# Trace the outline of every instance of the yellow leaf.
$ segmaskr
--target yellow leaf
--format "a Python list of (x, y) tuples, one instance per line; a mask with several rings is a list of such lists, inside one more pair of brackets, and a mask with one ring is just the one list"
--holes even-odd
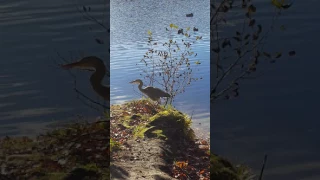
[(282, 9), (283, 3), (285, 1), (282, 0), (281, 4), (278, 0), (271, 0), (272, 4), (276, 7), (280, 9), (281, 7)]
[(190, 27), (187, 27), (186, 30), (189, 31), (190, 29)]
[(152, 33), (149, 29), (148, 31), (148, 35), (150, 35), (151, 37)]
[(173, 28), (178, 29), (178, 26), (174, 24), (170, 24), (170, 28)]
[(198, 65), (199, 64), (201, 64), (199, 60), (194, 63)]
[(280, 28), (282, 31), (286, 30), (286, 27), (283, 25), (281, 25)]

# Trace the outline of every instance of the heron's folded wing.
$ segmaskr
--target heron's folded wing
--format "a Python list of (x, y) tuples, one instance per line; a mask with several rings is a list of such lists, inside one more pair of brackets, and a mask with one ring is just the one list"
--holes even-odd
[(160, 97), (170, 97), (170, 95), (164, 91), (158, 88), (153, 87), (149, 86), (145, 88), (146, 91), (153, 94), (154, 95), (156, 95)]

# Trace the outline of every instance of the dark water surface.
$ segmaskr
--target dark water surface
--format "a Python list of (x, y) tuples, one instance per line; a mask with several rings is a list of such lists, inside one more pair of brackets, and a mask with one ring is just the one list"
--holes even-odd
[[(83, 5), (91, 6), (91, 15), (101, 21), (107, 24), (106, 12), (109, 9), (102, 0), (95, 0), (65, 1), (64, 0), (48, 1), (37, 0), (23, 1), (14, 0), (9, 1), (1, 0), (0, 5), (0, 68), (0, 136), (9, 135), (29, 135), (34, 134), (42, 130), (46, 124), (57, 121), (67, 122), (79, 115), (90, 117), (97, 117), (101, 113), (89, 108), (78, 99), (73, 89), (73, 78), (65, 71), (57, 67), (58, 63), (62, 59), (56, 54), (58, 53), (69, 61), (85, 56), (93, 55), (101, 58), (107, 61), (107, 46), (100, 45), (95, 42), (95, 38), (100, 38), (106, 42), (107, 36), (106, 31), (98, 26), (93, 22), (85, 20), (82, 15), (77, 9), (78, 6), (81, 10)], [(88, 78), (90, 74), (76, 71), (74, 71), (77, 78), (77, 87), (89, 96), (95, 99), (96, 95), (92, 92)]]
[[(289, 59), (287, 55), (276, 63), (266, 67), (266, 74), (254, 80), (248, 80), (242, 83), (239, 98), (228, 101), (219, 101), (211, 107), (211, 143), (213, 151), (240, 163), (245, 163), (254, 168), (259, 173), (265, 153), (269, 156), (263, 180), (320, 180), (320, 148), (319, 139), (320, 135), (319, 106), (320, 99), (318, 78), (320, 63), (318, 58), (319, 36), (320, 26), (319, 22), (320, 14), (318, 10), (319, 1), (296, 1), (291, 9), (285, 12), (275, 27), (286, 26), (286, 31), (278, 31), (271, 35), (265, 48), (286, 52), (293, 49), (298, 53), (294, 58)], [(268, 0), (256, 1), (258, 17), (265, 27), (270, 23), (272, 8)], [(241, 18), (233, 15), (235, 21)], [(235, 28), (229, 28), (229, 32)]]
[[(194, 126), (203, 130), (209, 133), (210, 119), (209, 87), (210, 79), (210, 65), (209, 61), (210, 49), (210, 27), (209, 23), (210, 19), (209, 15), (210, 11), (209, 6), (209, 1), (199, 1), (195, 0), (187, 1), (178, 1), (166, 0), (162, 1), (152, 0), (129, 1), (119, 0), (115, 0), (110, 3), (111, 48), (111, 81), (111, 104), (116, 104), (125, 102), (133, 99), (137, 99), (141, 98), (136, 85), (129, 84), (129, 82), (139, 78), (144, 79), (140, 75), (141, 71), (140, 67), (135, 65), (141, 60), (148, 49), (147, 43), (148, 37), (148, 30), (152, 31), (154, 40), (163, 42), (168, 39), (168, 35), (166, 29), (172, 23), (177, 25), (182, 28), (192, 27), (196, 26), (199, 30), (196, 35), (203, 36), (203, 40), (198, 42), (194, 45), (192, 50), (199, 55), (195, 58), (192, 58), (190, 62), (194, 64), (196, 60), (200, 60), (199, 71), (195, 70), (195, 76), (200, 76), (204, 78), (196, 82), (187, 87), (185, 93), (177, 95), (173, 105), (178, 109), (192, 116), (194, 121)], [(185, 17), (190, 13), (194, 13), (194, 17)]]

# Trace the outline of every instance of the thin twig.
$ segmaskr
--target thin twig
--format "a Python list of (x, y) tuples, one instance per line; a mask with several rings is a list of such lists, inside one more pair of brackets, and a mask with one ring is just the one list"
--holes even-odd
[(88, 20), (91, 21), (95, 22), (96, 23), (106, 30), (108, 30), (108, 29), (104, 24), (100, 22), (95, 18), (88, 13), (87, 11), (83, 11), (78, 8), (80, 7), (77, 7), (77, 9), (82, 15), (83, 13), (83, 17)]
[(79, 89), (74, 88), (75, 91), (79, 94), (84, 97), (91, 102), (100, 106), (106, 109), (110, 109), (111, 108), (100, 103), (93, 100), (78, 90)]
[(262, 178), (264, 170), (267, 160), (267, 153), (264, 158), (264, 159), (262, 167), (259, 178), (259, 180), (262, 180)]

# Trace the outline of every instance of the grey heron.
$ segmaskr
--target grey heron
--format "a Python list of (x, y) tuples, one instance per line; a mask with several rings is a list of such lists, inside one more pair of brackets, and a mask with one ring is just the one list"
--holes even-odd
[(99, 95), (105, 99), (105, 100), (110, 101), (110, 86), (102, 85), (102, 81), (106, 73), (106, 68), (103, 62), (100, 58), (93, 56), (89, 56), (84, 58), (77, 62), (64, 65), (60, 66), (63, 68), (66, 69), (76, 68), (80, 68), (85, 69), (94, 68), (95, 72), (92, 74), (90, 78), (90, 82), (94, 91)]
[(132, 84), (139, 84), (138, 87), (138, 88), (142, 93), (146, 95), (151, 99), (154, 101), (157, 101), (159, 103), (160, 98), (163, 97), (171, 97), (171, 95), (164, 91), (158, 88), (153, 87), (149, 86), (148, 86), (144, 88), (143, 87), (142, 88), (143, 84), (142, 80), (138, 79), (130, 82)]

